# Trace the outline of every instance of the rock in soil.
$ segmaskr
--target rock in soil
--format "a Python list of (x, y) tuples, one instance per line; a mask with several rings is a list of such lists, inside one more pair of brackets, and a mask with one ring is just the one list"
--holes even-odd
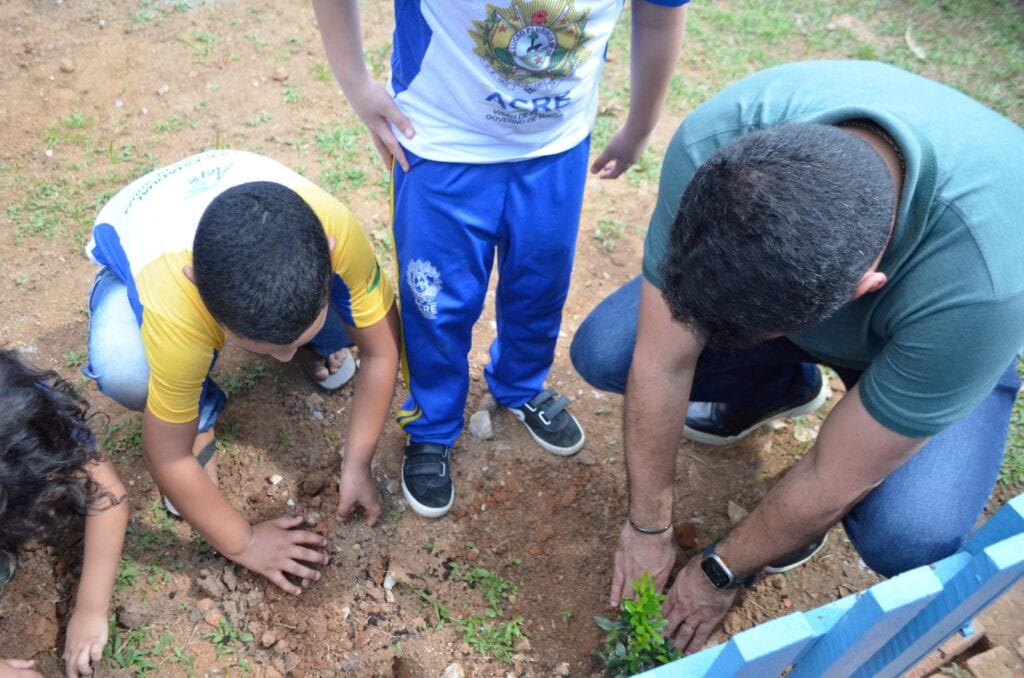
[(979, 678), (1014, 678), (1019, 675), (1018, 671), (1024, 670), (1024, 667), (1014, 653), (1002, 646), (997, 646), (987, 651), (969, 658), (966, 662), (968, 668), (973, 675)]
[(480, 410), (472, 414), (469, 420), (468, 429), (471, 435), (477, 439), (486, 440), (494, 439), (494, 432), (489, 412), (485, 410)]
[(446, 667), (442, 675), (442, 678), (464, 678), (465, 674), (464, 669), (460, 663), (455, 662)]
[(195, 583), (197, 586), (210, 597), (215, 599), (223, 597), (227, 592), (227, 588), (221, 579), (207, 569), (201, 569)]

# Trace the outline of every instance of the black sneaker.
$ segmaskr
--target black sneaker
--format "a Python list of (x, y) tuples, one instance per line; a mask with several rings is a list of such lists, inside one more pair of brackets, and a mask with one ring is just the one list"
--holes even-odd
[(402, 474), (402, 486), (404, 497), (416, 513), (427, 518), (437, 518), (448, 514), (454, 500), (454, 489), (450, 472), (449, 456), (450, 448), (441, 444), (411, 442), (405, 447)]
[(581, 449), (585, 441), (585, 435), (576, 418), (565, 409), (569, 403), (569, 399), (545, 388), (531, 400), (520, 407), (508, 407), (509, 411), (526, 426), (534, 440), (545, 450), (561, 456), (571, 456)]
[(807, 546), (790, 553), (780, 558), (762, 569), (763, 574), (779, 574), (793, 569), (807, 562), (822, 549), (827, 539), (827, 534), (818, 540), (813, 542)]
[(769, 411), (752, 412), (724, 403), (694, 402), (689, 403), (683, 435), (687, 439), (706, 444), (720, 446), (740, 440), (761, 426), (775, 419), (804, 415), (815, 411), (824, 404), (828, 396), (828, 386), (823, 380), (819, 371), (815, 370), (816, 378), (814, 382), (796, 389)]

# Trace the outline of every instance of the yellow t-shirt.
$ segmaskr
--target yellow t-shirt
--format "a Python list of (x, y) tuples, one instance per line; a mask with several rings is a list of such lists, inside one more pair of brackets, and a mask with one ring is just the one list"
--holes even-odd
[(369, 327), (385, 317), (395, 300), (390, 280), (382, 273), (370, 243), (349, 210), (330, 195), (290, 169), (269, 158), (243, 151), (208, 151), (147, 174), (121, 190), (99, 212), (87, 250), (88, 257), (114, 271), (128, 287), (128, 295), (138, 321), (150, 371), (147, 406), (159, 419), (173, 424), (196, 420), (203, 384), (218, 353), (223, 349), (227, 336), (203, 304), (195, 285), (184, 276), (183, 267), (192, 263), (192, 244), (200, 218), (212, 200), (228, 188), (253, 181), (272, 181), (293, 189), (309, 206), (321, 222), (327, 236), (336, 239), (332, 257), (333, 277), (329, 299), (345, 323), (356, 328)]

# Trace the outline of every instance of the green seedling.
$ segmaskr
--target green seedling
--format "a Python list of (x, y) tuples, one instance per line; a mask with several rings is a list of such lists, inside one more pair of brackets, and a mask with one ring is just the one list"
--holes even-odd
[(63, 355), (65, 362), (65, 366), (69, 368), (76, 368), (84, 365), (88, 358), (87, 352), (81, 351), (69, 351)]
[(253, 634), (237, 630), (233, 626), (226, 618), (221, 618), (218, 625), (214, 630), (203, 635), (202, 638), (211, 642), (218, 658), (228, 654), (235, 654), (237, 650), (236, 644), (250, 644), (253, 640)]
[(607, 633), (601, 649), (595, 653), (604, 662), (607, 676), (630, 676), (677, 659), (682, 656), (661, 633), (667, 622), (662, 615), (661, 606), (666, 596), (657, 592), (653, 579), (646, 571), (639, 580), (633, 580), (635, 598), (623, 601), (620, 617), (616, 622), (600, 616), (593, 617), (598, 626)]
[(625, 223), (603, 219), (598, 222), (593, 235), (600, 244), (605, 251), (610, 251), (614, 250), (616, 242), (621, 236), (625, 228)]

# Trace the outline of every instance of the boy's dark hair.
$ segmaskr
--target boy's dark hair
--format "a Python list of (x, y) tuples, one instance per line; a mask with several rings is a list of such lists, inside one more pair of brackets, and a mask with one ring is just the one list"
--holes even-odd
[(50, 544), (69, 545), (81, 537), (82, 518), (92, 510), (102, 510), (101, 503), (117, 504), (119, 500), (101, 489), (91, 478), (85, 469), (87, 465), (102, 459), (87, 423), (88, 405), (70, 384), (51, 371), (38, 371), (23, 363), (14, 350), (0, 350), (0, 549), (15, 552), (26, 541), (36, 539)]
[(665, 298), (674, 319), (691, 328), (709, 348), (736, 348), (750, 346), (770, 337), (793, 333), (828, 317), (851, 298), (859, 281), (885, 247), (895, 207), (895, 182), (882, 159), (867, 142), (835, 127), (816, 124), (788, 124), (745, 135), (716, 151), (698, 170), (683, 194), (662, 268)]
[(248, 339), (283, 345), (292, 343), (309, 328), (326, 305), (332, 270), (327, 238), (318, 217), (297, 193), (282, 185), (271, 182), (251, 182), (228, 189), (215, 198), (202, 215), (193, 243), (193, 271), (199, 294), (215, 320), (234, 333)]

